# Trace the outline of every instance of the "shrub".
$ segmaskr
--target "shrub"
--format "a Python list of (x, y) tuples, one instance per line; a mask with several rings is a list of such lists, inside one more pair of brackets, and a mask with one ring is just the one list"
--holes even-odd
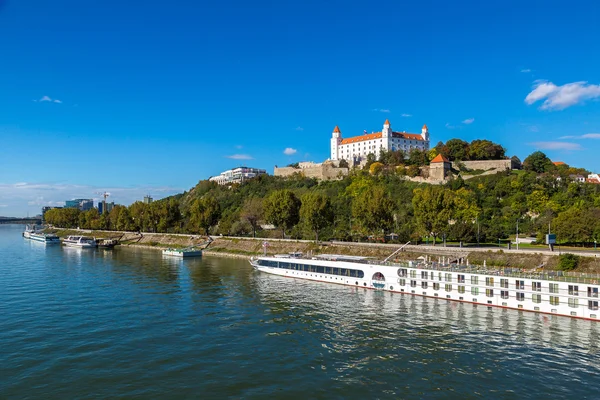
[(577, 268), (580, 258), (579, 256), (570, 253), (566, 253), (559, 256), (559, 258), (558, 269), (564, 271), (571, 271)]

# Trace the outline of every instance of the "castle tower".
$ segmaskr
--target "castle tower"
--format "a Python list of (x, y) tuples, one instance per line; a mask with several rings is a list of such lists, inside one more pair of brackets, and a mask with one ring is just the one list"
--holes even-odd
[(426, 124), (424, 124), (422, 128), (422, 132), (421, 135), (424, 141), (429, 141), (429, 135), (428, 128)]
[(341, 133), (341, 132), (338, 126), (335, 126), (335, 127), (332, 134), (331, 143), (331, 155), (330, 159), (335, 161), (339, 159), (338, 156), (338, 150), (342, 140)]
[(383, 126), (382, 135), (383, 138), (387, 138), (392, 137), (392, 134), (391, 125), (388, 119), (386, 119)]

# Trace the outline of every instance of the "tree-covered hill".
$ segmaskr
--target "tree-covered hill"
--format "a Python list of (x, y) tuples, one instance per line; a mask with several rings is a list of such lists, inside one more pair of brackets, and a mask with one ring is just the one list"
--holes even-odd
[[(541, 241), (550, 224), (559, 241), (573, 243), (592, 243), (600, 238), (600, 185), (574, 182), (570, 175), (587, 172), (562, 165), (556, 166), (542, 153), (536, 152), (523, 161), (524, 170), (481, 176), (465, 181), (459, 176), (442, 185), (432, 185), (407, 181), (402, 163), (407, 159), (386, 154), (378, 161), (380, 167), (353, 171), (341, 180), (320, 182), (298, 175), (287, 178), (264, 176), (228, 188), (203, 179), (188, 192), (147, 204), (137, 202), (129, 206), (115, 206), (110, 214), (98, 215), (97, 209), (81, 212), (75, 209), (52, 209), (45, 214), (47, 222), (56, 226), (155, 232), (171, 232), (234, 235), (280, 236), (284, 234), (288, 237), (351, 240), (377, 240), (395, 232), (398, 241), (442, 239), (470, 242), (496, 242), (515, 233), (517, 220), (521, 234), (537, 236)], [(484, 144), (493, 151), (499, 151), (496, 147)], [(263, 230), (268, 224), (276, 229)]]

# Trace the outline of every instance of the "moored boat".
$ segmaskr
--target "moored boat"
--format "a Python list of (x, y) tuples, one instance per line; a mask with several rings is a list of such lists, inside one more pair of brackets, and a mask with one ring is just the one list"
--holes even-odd
[(202, 256), (202, 250), (194, 247), (189, 247), (187, 248), (182, 248), (178, 249), (174, 248), (169, 248), (162, 251), (162, 254), (166, 256), (181, 257), (198, 257)]
[(484, 266), (478, 266), (418, 261), (395, 263), (384, 261), (377, 261), (370, 258), (328, 254), (308, 257), (296, 253), (279, 255), (254, 257), (250, 260), (251, 265), (259, 271), (282, 276), (312, 280), (407, 294), (438, 298), (487, 306), (505, 308), (551, 314), (600, 321), (599, 299), (600, 285), (600, 276), (577, 274), (568, 275), (560, 271), (527, 271), (517, 268), (492, 268)]
[(93, 238), (82, 236), (69, 236), (62, 241), (65, 246), (81, 248), (97, 248), (97, 241)]
[(119, 241), (115, 239), (99, 239), (101, 240), (97, 240), (97, 244), (98, 248), (107, 249), (113, 249), (115, 246), (119, 244)]
[(22, 235), (24, 238), (28, 238), (29, 239), (32, 233), (36, 232), (36, 228), (38, 228), (34, 225), (26, 225), (26, 227)]
[(35, 241), (42, 242), (48, 244), (59, 244), (60, 242), (60, 238), (55, 234), (39, 232), (32, 232), (29, 236), (30, 239)]

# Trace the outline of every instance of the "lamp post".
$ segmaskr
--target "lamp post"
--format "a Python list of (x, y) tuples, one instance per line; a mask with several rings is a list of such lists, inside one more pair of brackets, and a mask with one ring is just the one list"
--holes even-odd
[(516, 228), (516, 242), (517, 250), (519, 250), (519, 219), (517, 219)]

